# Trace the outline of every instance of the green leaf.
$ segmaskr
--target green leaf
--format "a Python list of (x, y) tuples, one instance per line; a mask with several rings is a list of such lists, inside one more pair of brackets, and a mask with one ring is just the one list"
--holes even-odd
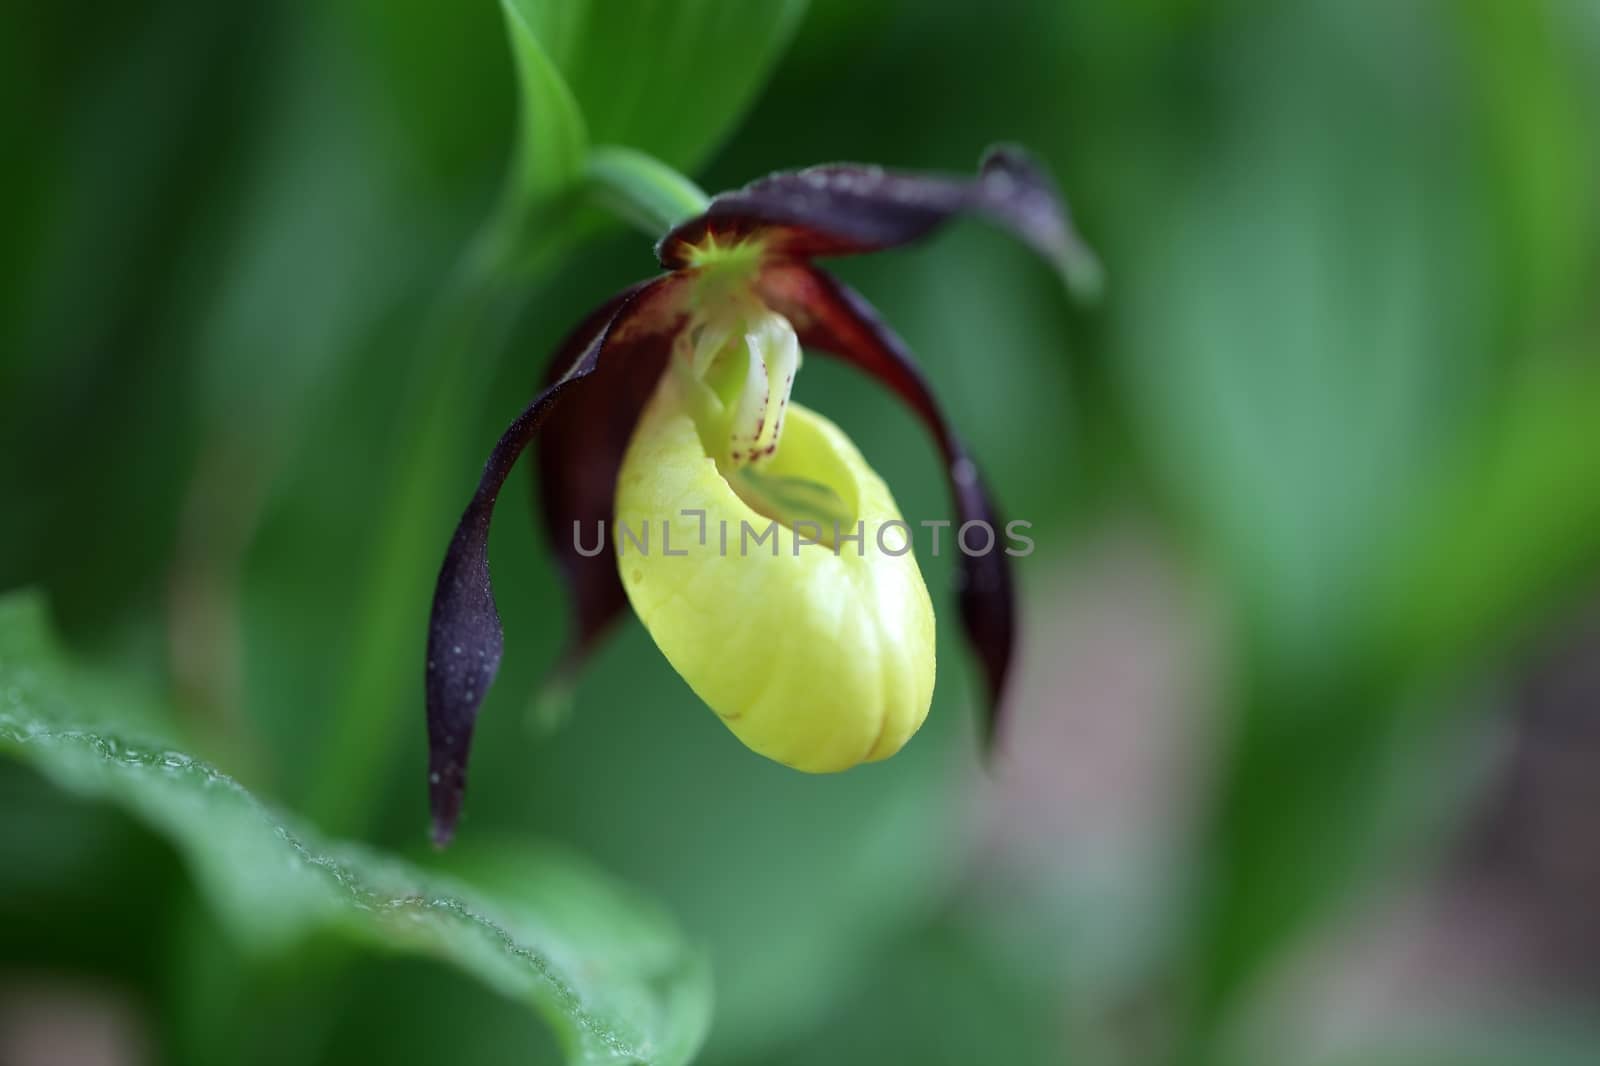
[(542, 205), (572, 186), (581, 172), (588, 144), (583, 114), (561, 74), (540, 41), (529, 15), (537, 5), (515, 0), (502, 0), (509, 40), (518, 77), (521, 99), (511, 191), (521, 204)]
[[(565, 105), (573, 101), (592, 142), (624, 145), (649, 154), (680, 170), (693, 170), (740, 118), (759, 90), (806, 9), (805, 0), (570, 0), (560, 3), (537, 0), (502, 0), (513, 33), (523, 85), (524, 135), (544, 122), (545, 130), (524, 150), (550, 149), (551, 127), (564, 128), (572, 122)], [(559, 73), (565, 99), (551, 82), (548, 67)]]
[(330, 934), (382, 951), (420, 955), (449, 962), (504, 996), (527, 1003), (550, 1021), (573, 1063), (681, 1063), (689, 1061), (706, 1033), (710, 1008), (709, 969), (663, 914), (577, 857), (553, 848), (509, 845), (463, 853), (453, 874), (429, 870), (349, 844), (330, 841), (270, 808), (223, 772), (173, 747), (159, 707), (70, 663), (50, 639), (38, 599), (14, 595), (0, 600), (0, 751), (26, 763), (65, 791), (119, 805), (173, 844), (221, 922), (244, 949), (259, 956), (283, 953), (315, 934)]
[(1447, 670), (1492, 652), (1494, 645), (1521, 637), (1539, 619), (1584, 594), (1600, 564), (1600, 449), (1595, 448), (1594, 414), (1600, 410), (1600, 365), (1586, 354), (1548, 366), (1533, 364), (1511, 383), (1501, 404), (1471, 436), (1420, 518), (1413, 536), (1403, 540), (1376, 600), (1377, 655), (1426, 670)]

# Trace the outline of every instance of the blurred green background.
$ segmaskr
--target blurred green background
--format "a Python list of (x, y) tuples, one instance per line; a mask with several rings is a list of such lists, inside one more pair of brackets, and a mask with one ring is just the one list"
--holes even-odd
[[(0, 203), (0, 637), (0, 1063), (433, 1062), (1530, 1064), (1600, 1062), (1600, 4), (1585, 0), (999, 2), (618, 0), (493, 2), (151, 3), (20, 4), (0, 15)], [(1018, 566), (1025, 619), (1009, 731), (991, 769), (974, 752), (974, 676), (955, 628), (948, 559), (923, 561), (940, 615), (941, 678), (929, 724), (895, 760), (830, 778), (802, 777), (750, 754), (698, 703), (630, 618), (555, 722), (530, 698), (561, 644), (565, 616), (520, 476), (505, 497), (492, 547), (509, 654), (482, 718), (461, 845), (440, 857), (426, 851), (421, 647), (436, 564), (490, 444), (525, 401), (560, 335), (606, 295), (654, 270), (648, 238), (552, 194), (522, 211), (517, 198), (562, 182), (555, 136), (577, 114), (592, 143), (642, 148), (718, 191), (773, 170), (838, 159), (967, 172), (990, 142), (1020, 141), (1049, 163), (1108, 270), (1106, 299), (1078, 308), (1030, 255), (982, 225), (960, 225), (917, 248), (837, 265), (911, 344), (1011, 516), (1032, 521), (1039, 550)], [(872, 381), (813, 358), (795, 394), (846, 427), (911, 517), (945, 515), (945, 486), (922, 428)], [(483, 286), (472, 271), (495, 218), (515, 261)]]

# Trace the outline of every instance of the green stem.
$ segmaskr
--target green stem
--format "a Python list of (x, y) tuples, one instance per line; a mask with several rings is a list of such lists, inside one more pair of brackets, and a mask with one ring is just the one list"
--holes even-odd
[(653, 239), (660, 237), (678, 223), (704, 211), (710, 200), (691, 180), (647, 154), (622, 146), (600, 146), (591, 150), (585, 164), (583, 176), (591, 196), (597, 204), (627, 221)]

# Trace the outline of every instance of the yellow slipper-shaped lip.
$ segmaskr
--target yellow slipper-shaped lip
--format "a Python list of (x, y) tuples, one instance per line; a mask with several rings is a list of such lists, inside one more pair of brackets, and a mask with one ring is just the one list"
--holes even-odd
[(615, 541), (621, 580), (633, 607), (667, 660), (744, 744), (762, 755), (805, 772), (831, 772), (890, 757), (905, 744), (927, 716), (935, 680), (935, 619), (930, 599), (899, 513), (885, 485), (838, 426), (797, 404), (788, 404), (782, 443), (762, 473), (773, 480), (800, 479), (831, 488), (849, 516), (836, 530), (784, 523), (757, 511), (735, 489), (706, 450), (690, 412), (682, 378), (667, 374), (634, 433), (617, 483)]

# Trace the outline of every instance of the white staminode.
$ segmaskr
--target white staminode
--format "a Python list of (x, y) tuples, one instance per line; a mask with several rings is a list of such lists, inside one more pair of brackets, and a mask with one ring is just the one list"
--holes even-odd
[(761, 464), (775, 454), (780, 443), (785, 412), (801, 360), (798, 339), (789, 321), (753, 299), (729, 300), (679, 335), (676, 367), (686, 369), (700, 388), (696, 389), (696, 421), (700, 424), (705, 444), (719, 463), (741, 467)]

